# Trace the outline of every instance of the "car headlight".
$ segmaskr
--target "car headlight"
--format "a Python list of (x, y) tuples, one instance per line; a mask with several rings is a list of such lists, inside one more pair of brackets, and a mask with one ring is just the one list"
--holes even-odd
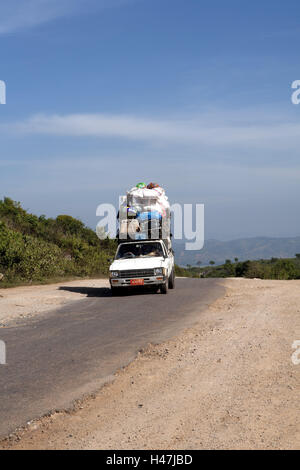
[(119, 271), (110, 271), (110, 277), (117, 278), (115, 277), (119, 277)]
[(158, 276), (156, 275), (162, 275), (163, 273), (163, 268), (155, 268), (154, 271), (154, 275)]

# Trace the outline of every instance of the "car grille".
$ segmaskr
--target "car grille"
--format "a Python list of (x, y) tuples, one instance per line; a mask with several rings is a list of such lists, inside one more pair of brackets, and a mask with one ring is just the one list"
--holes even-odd
[(119, 274), (119, 278), (142, 278), (154, 276), (154, 269), (147, 269), (143, 270), (128, 270), (120, 271)]

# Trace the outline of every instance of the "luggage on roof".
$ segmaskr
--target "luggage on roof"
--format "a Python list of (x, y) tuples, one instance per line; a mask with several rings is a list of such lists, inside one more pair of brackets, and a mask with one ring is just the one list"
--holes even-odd
[[(126, 231), (128, 239), (161, 239), (163, 236), (169, 238), (170, 218), (170, 205), (164, 189), (156, 183), (150, 182), (146, 187), (146, 183), (139, 183), (128, 191), (120, 207), (119, 214), (120, 221), (119, 224), (119, 236), (124, 242), (124, 236), (126, 239)], [(135, 225), (128, 223), (135, 220)]]

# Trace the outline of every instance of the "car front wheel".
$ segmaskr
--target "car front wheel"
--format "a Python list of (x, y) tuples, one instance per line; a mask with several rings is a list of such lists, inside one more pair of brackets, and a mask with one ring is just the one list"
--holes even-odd
[(160, 289), (162, 294), (167, 294), (168, 292), (168, 279), (161, 287)]

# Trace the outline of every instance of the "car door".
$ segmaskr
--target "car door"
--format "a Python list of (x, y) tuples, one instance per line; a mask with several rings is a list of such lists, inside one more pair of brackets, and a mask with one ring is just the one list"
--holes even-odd
[(165, 258), (165, 261), (167, 270), (168, 278), (171, 274), (173, 265), (172, 260), (172, 256), (173, 256), (171, 252), (167, 250), (164, 244), (162, 244)]

